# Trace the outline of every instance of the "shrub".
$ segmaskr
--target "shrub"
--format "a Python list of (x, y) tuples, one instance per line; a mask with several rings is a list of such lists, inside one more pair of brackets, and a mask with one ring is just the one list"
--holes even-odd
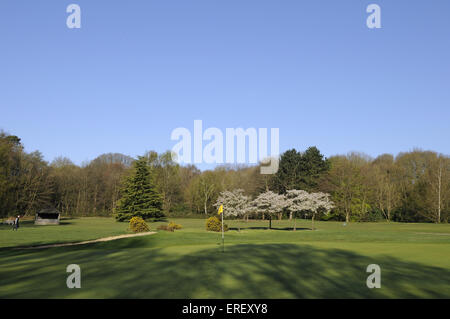
[[(208, 218), (206, 222), (206, 230), (208, 231), (221, 232), (221, 221), (215, 216)], [(228, 227), (225, 223), (224, 226), (224, 231), (228, 231)]]
[(168, 227), (170, 227), (176, 230), (182, 229), (182, 225), (178, 224), (177, 224), (174, 222), (169, 222)]
[(149, 231), (149, 228), (145, 221), (140, 217), (132, 217), (129, 223), (129, 229), (134, 232), (137, 233), (141, 232), (145, 232)]
[(158, 230), (162, 230), (169, 231), (173, 232), (174, 230), (174, 228), (167, 225), (161, 225), (157, 227)]
[(161, 225), (156, 229), (161, 230), (169, 231), (173, 232), (175, 230), (182, 229), (182, 226), (173, 222), (171, 222), (167, 225)]

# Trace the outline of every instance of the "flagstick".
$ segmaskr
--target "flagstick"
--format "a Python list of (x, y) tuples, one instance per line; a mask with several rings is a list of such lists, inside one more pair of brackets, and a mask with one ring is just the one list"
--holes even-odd
[(222, 251), (224, 254), (224, 224), (223, 217), (224, 213), (223, 210), (221, 214), (222, 216), (222, 241), (223, 251)]

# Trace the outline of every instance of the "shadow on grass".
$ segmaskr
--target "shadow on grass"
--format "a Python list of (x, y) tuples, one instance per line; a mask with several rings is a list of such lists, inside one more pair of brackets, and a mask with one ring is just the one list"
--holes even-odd
[[(148, 243), (144, 237), (135, 237), (137, 238), (115, 240), (104, 242), (90, 243), (79, 245), (73, 245), (73, 246), (38, 248), (41, 246), (67, 244), (67, 242), (60, 242), (58, 241), (53, 243), (49, 242), (42, 244), (41, 243), (30, 246), (30, 245), (23, 246), (23, 245), (8, 247), (4, 247), (0, 248), (0, 258), (2, 255), (2, 253), (11, 251), (32, 252), (43, 251), (51, 249), (65, 248), (68, 249), (70, 248), (78, 250), (78, 246), (80, 250), (99, 249), (110, 249), (111, 244), (109, 243), (114, 242), (114, 249), (122, 249), (139, 248), (143, 248), (148, 247)], [(75, 243), (83, 241), (82, 239), (78, 241), (74, 241)]]
[[(227, 246), (224, 254), (218, 248), (192, 251), (179, 253), (170, 249), (154, 248), (150, 238), (132, 238), (86, 246), (56, 248), (34, 251), (1, 251), (0, 256), (2, 260), (0, 298), (392, 298), (450, 298), (450, 270), (406, 262), (386, 256), (375, 259), (343, 250), (328, 250), (292, 244), (241, 245)], [(70, 264), (79, 264), (82, 272), (82, 289), (68, 289), (66, 285), (66, 267)], [(379, 264), (382, 270), (382, 289), (368, 289), (366, 285), (367, 276), (366, 269), (369, 264)]]
[(168, 217), (161, 217), (157, 218), (151, 218), (145, 221), (148, 222), (169, 222), (169, 221)]
[[(236, 230), (236, 231), (240, 229), (241, 230), (275, 230), (290, 231), (294, 231), (294, 228), (292, 227), (273, 227), (269, 229), (269, 227), (251, 226), (249, 227), (232, 227), (228, 229), (231, 230)], [(296, 229), (297, 231), (306, 230), (311, 230), (311, 228), (307, 228), (297, 227)]]
[[(35, 224), (34, 220), (32, 220), (20, 221), (19, 228), (18, 232), (22, 228), (35, 228), (50, 227), (54, 227), (70, 225), (73, 223), (68, 220), (64, 219), (60, 221), (60, 224), (56, 225), (35, 225)], [(10, 225), (2, 224), (1, 226), (0, 224), (0, 229), (1, 231), (12, 230), (13, 226), (14, 225)]]

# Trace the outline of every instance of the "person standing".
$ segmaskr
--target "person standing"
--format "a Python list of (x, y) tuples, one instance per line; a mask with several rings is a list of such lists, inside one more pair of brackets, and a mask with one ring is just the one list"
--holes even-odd
[(20, 215), (18, 215), (15, 220), (13, 226), (13, 230), (16, 230), (17, 231), (19, 227)]

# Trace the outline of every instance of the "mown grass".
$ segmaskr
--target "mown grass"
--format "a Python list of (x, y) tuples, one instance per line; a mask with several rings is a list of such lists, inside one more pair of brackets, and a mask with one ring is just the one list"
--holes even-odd
[(88, 240), (111, 236), (119, 235), (127, 233), (128, 224), (115, 222), (114, 218), (105, 218), (97, 217), (95, 218), (62, 219), (60, 225), (52, 225), (44, 226), (34, 225), (34, 221), (25, 221), (21, 222), (18, 232), (12, 231), (12, 226), (8, 225), (0, 225), (0, 249), (4, 247), (31, 246), (57, 243), (72, 242)]
[[(225, 234), (225, 253), (222, 253), (220, 233), (205, 232), (205, 219), (174, 219), (184, 229), (173, 232), (162, 231), (150, 236), (79, 246), (30, 250), (14, 249), (14, 247), (92, 239), (127, 233), (127, 224), (104, 218), (67, 219), (62, 226), (34, 226), (26, 223), (14, 234), (9, 227), (0, 226), (0, 298), (7, 298), (376, 298), (450, 298), (450, 225), (381, 223), (352, 223), (346, 226), (336, 222), (317, 222), (317, 231), (310, 231), (310, 221), (297, 221), (297, 231), (292, 231), (292, 221), (272, 221), (273, 229), (267, 230), (268, 221), (225, 221), (232, 229)], [(382, 270), (382, 289), (368, 289), (366, 285), (366, 267), (370, 264), (379, 264)], [(70, 289), (66, 288), (67, 264), (79, 264), (82, 270), (82, 289)], [(154, 231), (161, 222), (149, 224)]]

